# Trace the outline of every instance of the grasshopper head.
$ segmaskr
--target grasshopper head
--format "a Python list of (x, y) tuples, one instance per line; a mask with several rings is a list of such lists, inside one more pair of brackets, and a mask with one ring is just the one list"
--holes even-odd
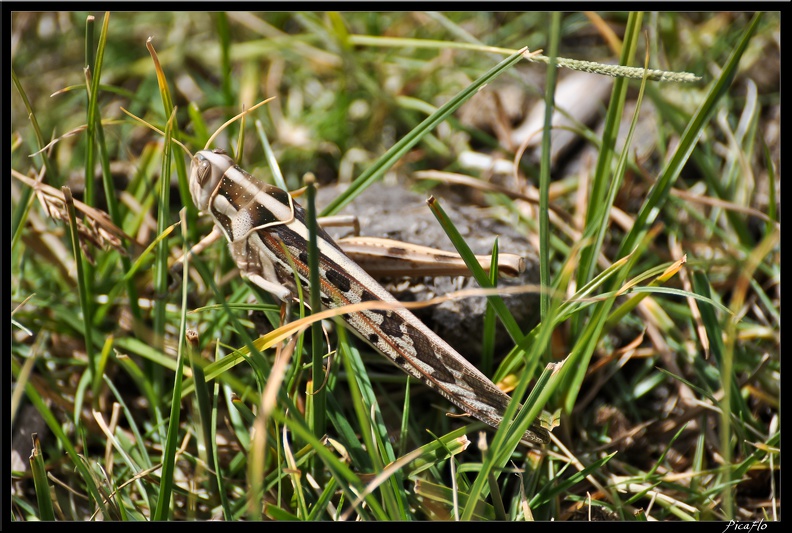
[(206, 211), (213, 193), (218, 187), (221, 180), (228, 169), (236, 164), (222, 149), (202, 150), (196, 153), (192, 161), (190, 169), (189, 186), (193, 201), (199, 210)]

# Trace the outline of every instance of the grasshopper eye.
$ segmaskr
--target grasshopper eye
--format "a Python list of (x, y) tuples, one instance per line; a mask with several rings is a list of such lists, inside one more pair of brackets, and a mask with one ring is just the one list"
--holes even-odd
[(198, 164), (196, 171), (196, 177), (199, 184), (203, 186), (210, 177), (212, 172), (212, 168), (211, 163), (207, 160), (203, 158)]

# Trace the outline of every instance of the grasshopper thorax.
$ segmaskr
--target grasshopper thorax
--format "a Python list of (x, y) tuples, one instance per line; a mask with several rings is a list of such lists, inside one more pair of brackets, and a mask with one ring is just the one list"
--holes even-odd
[(199, 151), (192, 159), (189, 182), (190, 192), (196, 206), (202, 211), (212, 215), (232, 242), (246, 237), (250, 231), (263, 229), (272, 226), (291, 223), (295, 217), (295, 205), (288, 192), (259, 180), (239, 167), (230, 156), (220, 149)]

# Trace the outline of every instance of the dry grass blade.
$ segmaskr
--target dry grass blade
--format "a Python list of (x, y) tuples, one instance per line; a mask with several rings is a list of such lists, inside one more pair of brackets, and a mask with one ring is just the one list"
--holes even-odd
[[(73, 199), (75, 209), (85, 215), (85, 220), (77, 219), (78, 230), (81, 237), (86, 242), (90, 243), (99, 248), (111, 248), (125, 255), (129, 254), (124, 243), (126, 242), (133, 246), (134, 254), (140, 251), (145, 247), (113, 223), (109, 216), (106, 212), (87, 205), (79, 200)], [(54, 219), (62, 221), (67, 220), (66, 201), (62, 192), (46, 183), (30, 178), (12, 169), (12, 176), (33, 189), (46, 213)]]

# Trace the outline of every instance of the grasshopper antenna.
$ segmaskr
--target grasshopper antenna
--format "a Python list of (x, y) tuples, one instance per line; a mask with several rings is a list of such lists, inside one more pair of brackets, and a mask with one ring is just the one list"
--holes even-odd
[(229, 120), (218, 128), (207, 141), (204, 149), (208, 149), (214, 140), (221, 131), (237, 120), (250, 113), (259, 107), (269, 102), (276, 97), (273, 96), (253, 106), (248, 109), (243, 111)]
[[(165, 133), (151, 124), (138, 117), (124, 108), (120, 106), (120, 110), (136, 121), (155, 132), (158, 133), (164, 137)], [(191, 161), (195, 158), (193, 155), (185, 145), (178, 140), (171, 138), (172, 141), (183, 149), (190, 159)], [(176, 108), (175, 106), (173, 112), (169, 121), (175, 116)]]

